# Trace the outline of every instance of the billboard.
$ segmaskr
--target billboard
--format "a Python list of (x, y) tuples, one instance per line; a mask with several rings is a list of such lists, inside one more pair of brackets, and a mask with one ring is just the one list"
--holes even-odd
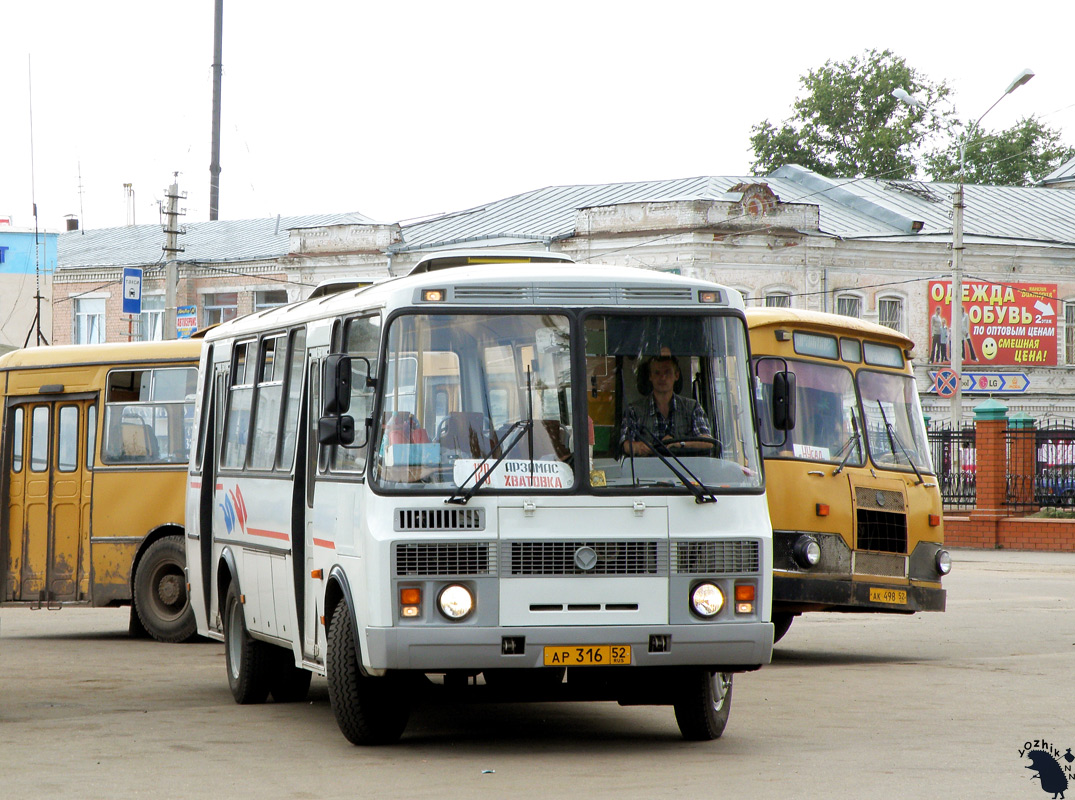
[[(965, 369), (994, 366), (1057, 366), (1058, 341), (1057, 312), (1057, 285), (1041, 283), (996, 283), (964, 278), (962, 285), (963, 324), (962, 361)], [(951, 342), (951, 281), (929, 281), (929, 315), (928, 327), (929, 359), (931, 363), (950, 363), (952, 347), (960, 343)]]

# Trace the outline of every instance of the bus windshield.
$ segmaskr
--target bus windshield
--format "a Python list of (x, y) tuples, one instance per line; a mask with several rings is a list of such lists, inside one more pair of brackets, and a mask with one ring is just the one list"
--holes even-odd
[(382, 411), (371, 441), (377, 444), (371, 472), (374, 480), (389, 489), (455, 489), (473, 486), (487, 470), (494, 473), (483, 482), (490, 489), (535, 489), (568, 490), (575, 486), (578, 466), (574, 453), (569, 321), (566, 316), (535, 314), (408, 314), (396, 318), (389, 327)]
[[(861, 434), (863, 427), (852, 372), (845, 367), (813, 362), (792, 361), (787, 362), (787, 369), (796, 377), (796, 421), (783, 445), (763, 447), (766, 458), (788, 458), (863, 466), (865, 447)], [(771, 388), (774, 374), (784, 368), (785, 362), (781, 359), (764, 358), (759, 361), (758, 373), (766, 389)], [(780, 435), (768, 432), (765, 441), (779, 441)], [(766, 408), (759, 416), (764, 422), (770, 418)]]
[(926, 437), (924, 422), (914, 379), (910, 376), (861, 370), (856, 376), (867, 421), (868, 440), (872, 460), (880, 467), (912, 469), (912, 463), (919, 471), (934, 472)]

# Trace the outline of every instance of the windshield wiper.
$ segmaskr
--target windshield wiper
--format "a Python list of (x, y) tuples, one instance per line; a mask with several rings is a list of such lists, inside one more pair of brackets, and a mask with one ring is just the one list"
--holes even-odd
[[(638, 432), (649, 440), (643, 442), (648, 444), (653, 452), (694, 496), (696, 503), (716, 503), (717, 499), (712, 489), (704, 484), (667, 446), (652, 433), (641, 428)], [(673, 460), (685, 472), (689, 479), (675, 467), (669, 459)], [(634, 457), (632, 445), (632, 466)]]
[[(445, 500), (445, 503), (459, 504), (464, 505), (490, 477), (496, 468), (508, 455), (521, 440), (525, 433), (527, 437), (529, 453), (531, 486), (533, 482), (534, 466), (534, 458), (532, 392), (531, 370), (528, 364), (527, 373), (528, 419), (517, 421), (510, 426), (503, 436), (505, 440), (515, 430), (521, 428), (519, 435), (508, 445), (502, 448), (501, 454), (487, 471), (468, 489), (462, 492), (458, 490)], [(492, 452), (477, 465), (472, 473), (463, 481), (462, 486), (466, 485), (483, 466), (487, 464), (492, 456)]]
[(898, 434), (887, 419), (881, 402), (879, 399), (877, 402), (894, 455), (897, 447), (898, 447), (914, 471), (918, 479), (918, 485), (924, 484), (924, 480), (915, 463), (906, 448), (903, 444)]
[(850, 438), (845, 443), (838, 452), (837, 456), (846, 449), (847, 451), (840, 463), (834, 470), (832, 474), (834, 476), (840, 474), (844, 469), (851, 456), (858, 448), (861, 453), (861, 446), (856, 449), (853, 445), (860, 442), (860, 435), (856, 417), (852, 412), (851, 420), (853, 431)]
[(501, 454), (473, 485), (464, 491), (461, 489), (493, 458), (492, 453), (481, 460), (472, 472), (462, 483), (460, 488), (455, 491), (451, 496), (445, 499), (445, 503), (465, 505), (481, 486), (490, 478), (497, 466), (504, 461), (517, 444), (522, 440), (524, 435), (532, 428), (532, 420), (519, 420), (512, 424), (504, 434), (505, 439), (517, 430), (518, 434), (508, 445), (501, 447)]

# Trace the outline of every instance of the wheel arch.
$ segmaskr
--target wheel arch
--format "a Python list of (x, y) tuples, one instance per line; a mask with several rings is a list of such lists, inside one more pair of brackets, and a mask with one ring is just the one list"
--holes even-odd
[(222, 620), (225, 613), (226, 596), (230, 583), (235, 582), (236, 590), (241, 596), (242, 591), (236, 558), (230, 547), (225, 546), (220, 555), (215, 578), (217, 591), (217, 611)]
[(136, 575), (146, 551), (156, 542), (168, 536), (176, 536), (183, 537), (186, 529), (182, 523), (174, 522), (167, 522), (159, 525), (148, 531), (139, 544), (132, 562), (129, 579), (129, 587), (133, 603)]
[(340, 603), (345, 600), (355, 635), (355, 645), (357, 662), (360, 672), (367, 677), (371, 677), (363, 664), (362, 653), (362, 629), (359, 624), (356, 607), (348, 578), (341, 566), (337, 565), (331, 568), (326, 585), (324, 608), (326, 627)]

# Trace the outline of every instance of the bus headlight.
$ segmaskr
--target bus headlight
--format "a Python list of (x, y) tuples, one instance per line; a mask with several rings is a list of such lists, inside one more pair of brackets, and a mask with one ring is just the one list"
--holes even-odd
[(935, 565), (938, 573), (943, 576), (950, 573), (952, 566), (951, 557), (948, 551), (941, 549), (943, 550), (938, 550), (935, 556)]
[(715, 584), (706, 582), (696, 585), (691, 593), (691, 606), (695, 613), (706, 618), (713, 617), (720, 611), (724, 604), (724, 596), (721, 590)]
[(793, 556), (800, 566), (807, 569), (815, 566), (821, 561), (821, 550), (820, 545), (815, 538), (807, 535), (801, 535), (795, 543), (793, 550)]
[(464, 586), (457, 584), (446, 586), (440, 593), (438, 599), (438, 605), (442, 614), (450, 620), (461, 620), (472, 612), (474, 605), (474, 599), (472, 593)]

